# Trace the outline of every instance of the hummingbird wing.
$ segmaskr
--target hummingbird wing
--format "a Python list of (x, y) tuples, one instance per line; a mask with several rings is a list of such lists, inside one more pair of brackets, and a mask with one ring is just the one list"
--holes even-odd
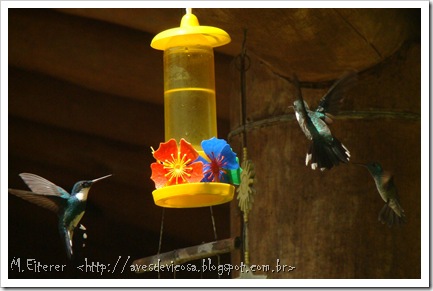
[(386, 190), (390, 190), (395, 184), (394, 183), (394, 178), (393, 174), (389, 171), (385, 170), (384, 169), (381, 175), (382, 184), (387, 185), (388, 189)]
[(334, 114), (338, 113), (341, 104), (347, 92), (353, 85), (357, 79), (357, 75), (355, 71), (349, 71), (344, 73), (342, 77), (335, 82), (328, 91), (321, 99), (317, 108), (316, 111), (323, 113), (327, 113)]
[(37, 194), (56, 196), (66, 199), (70, 198), (70, 194), (62, 188), (58, 186), (44, 178), (34, 174), (28, 173), (21, 173), (19, 175), (32, 191)]
[(380, 178), (383, 186), (386, 193), (388, 193), (389, 198), (393, 199), (399, 202), (399, 197), (397, 189), (394, 183), (394, 177), (392, 173), (388, 171), (383, 171)]
[(57, 214), (59, 214), (65, 205), (67, 201), (64, 199), (60, 197), (50, 196), (39, 194), (33, 192), (21, 190), (13, 189), (9, 189), (8, 192), (18, 197), (28, 201), (32, 203), (45, 208), (56, 213)]
[(297, 113), (300, 115), (300, 119), (304, 122), (304, 124), (300, 124), (302, 129), (308, 131), (311, 137), (312, 137), (319, 134), (310, 117), (308, 113), (305, 105), (297, 76), (294, 73), (293, 78), (294, 84), (296, 89), (295, 90), (295, 96), (296, 100), (299, 100), (300, 108), (299, 112)]
[(378, 220), (386, 224), (390, 227), (395, 224), (401, 224), (406, 223), (407, 220), (403, 209), (400, 204), (398, 192), (396, 187), (394, 183), (394, 177), (391, 172), (387, 171), (383, 171), (381, 178), (384, 192), (387, 193), (386, 202), (379, 214)]

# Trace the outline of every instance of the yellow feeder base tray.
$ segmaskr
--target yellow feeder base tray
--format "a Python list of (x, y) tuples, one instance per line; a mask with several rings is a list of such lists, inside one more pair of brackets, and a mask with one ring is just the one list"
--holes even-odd
[(191, 183), (168, 186), (155, 190), (152, 192), (155, 204), (162, 207), (171, 208), (189, 208), (204, 207), (222, 204), (230, 201), (233, 199), (235, 187), (232, 185), (224, 183), (206, 182), (200, 182), (198, 183)]

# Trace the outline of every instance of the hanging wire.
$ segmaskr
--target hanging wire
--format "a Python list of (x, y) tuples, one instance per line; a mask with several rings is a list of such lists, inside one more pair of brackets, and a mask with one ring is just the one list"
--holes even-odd
[[(246, 129), (247, 121), (247, 117), (246, 86), (246, 73), (249, 69), (251, 64), (251, 60), (247, 54), (246, 44), (247, 36), (247, 29), (244, 29), (244, 37), (242, 45), (241, 53), (237, 57), (236, 66), (240, 73), (240, 77), (241, 109), (241, 121), (242, 123), (240, 127), (242, 128), (241, 132), (242, 136), (243, 163), (247, 161), (247, 136)], [(243, 217), (243, 226), (242, 230), (243, 242), (243, 258), (246, 265), (249, 265), (249, 252), (248, 241), (249, 237), (248, 232), (248, 211), (245, 211)]]
[[(160, 254), (162, 246), (162, 241), (164, 225), (165, 208), (162, 208), (161, 224), (160, 229), (159, 242), (157, 254), (158, 255)], [(160, 273), (158, 270), (158, 279), (160, 279)]]
[(214, 237), (216, 241), (218, 239), (217, 235), (217, 231), (215, 222), (214, 213), (213, 215), (213, 210), (212, 206), (208, 207), (210, 208), (211, 218), (213, 227)]
[[(219, 240), (218, 239), (216, 225), (212, 206), (210, 206), (210, 211), (212, 223), (213, 228), (214, 236), (215, 241)], [(220, 261), (220, 255), (217, 255), (217, 259), (218, 269), (219, 267), (221, 262)], [(221, 276), (220, 275), (218, 271), (218, 278), (219, 280)]]
[(247, 123), (246, 112), (246, 76), (245, 72), (249, 70), (250, 66), (250, 59), (247, 53), (246, 45), (247, 35), (247, 29), (244, 29), (244, 37), (242, 45), (241, 53), (237, 56), (236, 61), (236, 67), (240, 72), (240, 80), (241, 86), (240, 90), (241, 96), (241, 111), (240, 113), (242, 126), (244, 130), (243, 131), (242, 147), (245, 148), (247, 147), (247, 140), (245, 127)]

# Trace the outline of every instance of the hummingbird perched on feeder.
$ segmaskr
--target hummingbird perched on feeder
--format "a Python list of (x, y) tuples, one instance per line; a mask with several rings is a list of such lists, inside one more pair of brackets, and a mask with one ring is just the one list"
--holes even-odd
[(303, 99), (298, 80), (295, 74), (293, 78), (296, 88), (295, 92), (296, 96), (293, 106), (297, 120), (302, 130), (308, 139), (312, 141), (308, 152), (306, 156), (306, 167), (311, 161), (311, 168), (314, 170), (318, 168), (322, 171), (326, 169), (330, 169), (340, 163), (349, 163), (350, 151), (336, 138), (332, 134), (329, 128), (329, 124), (333, 122), (333, 114), (337, 113), (340, 105), (344, 97), (344, 93), (356, 79), (356, 73), (352, 71), (345, 74), (333, 84), (326, 94), (322, 97), (316, 110), (314, 111), (310, 110), (308, 104)]
[[(84, 214), (86, 206), (88, 193), (92, 184), (96, 182), (111, 176), (111, 174), (97, 179), (91, 180), (80, 181), (74, 184), (73, 188), (70, 194), (62, 188), (49, 181), (44, 178), (34, 174), (28, 173), (18, 174), (33, 192), (12, 189), (8, 189), (10, 193), (37, 205), (41, 206), (54, 212), (58, 215), (58, 226), (60, 234), (64, 242), (68, 258), (71, 259), (73, 254), (72, 244), (74, 231)], [(80, 230), (86, 230), (84, 226), (80, 224)]]
[(378, 163), (373, 162), (368, 164), (354, 163), (355, 165), (359, 165), (367, 168), (370, 173), (374, 179), (377, 189), (381, 197), (386, 203), (383, 207), (379, 213), (378, 220), (384, 224), (386, 223), (390, 228), (394, 223), (398, 224), (402, 224), (406, 222), (406, 217), (403, 209), (400, 204), (397, 189), (394, 183), (394, 178), (392, 174), (388, 171), (384, 171), (381, 165)]

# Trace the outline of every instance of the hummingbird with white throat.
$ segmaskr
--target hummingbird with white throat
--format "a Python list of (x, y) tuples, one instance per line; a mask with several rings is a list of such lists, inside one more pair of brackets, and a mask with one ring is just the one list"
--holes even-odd
[(310, 110), (307, 102), (303, 100), (302, 94), (296, 74), (293, 78), (295, 86), (295, 95), (296, 99), (293, 104), (296, 118), (302, 130), (308, 139), (312, 141), (308, 152), (305, 161), (307, 167), (311, 162), (311, 168), (314, 170), (318, 168), (322, 171), (326, 169), (330, 169), (340, 163), (349, 163), (350, 152), (331, 132), (329, 126), (333, 121), (333, 114), (336, 114), (344, 97), (344, 91), (348, 89), (354, 82), (357, 76), (355, 72), (351, 71), (346, 73), (338, 80), (334, 83), (325, 95), (321, 98), (318, 106), (315, 111)]
[(401, 224), (406, 223), (407, 220), (403, 209), (400, 204), (397, 189), (394, 182), (394, 178), (392, 174), (388, 171), (384, 171), (382, 167), (379, 163), (373, 162), (368, 164), (354, 163), (353, 164), (362, 166), (367, 168), (367, 169), (374, 179), (377, 189), (381, 197), (386, 203), (383, 207), (379, 213), (378, 219), (382, 224), (386, 224), (390, 227), (395, 224)]
[[(90, 188), (93, 183), (112, 176), (111, 174), (97, 179), (80, 181), (74, 184), (71, 194), (62, 188), (44, 178), (34, 174), (27, 173), (18, 174), (33, 192), (13, 189), (9, 189), (9, 193), (35, 204), (55, 212), (58, 216), (58, 228), (61, 236), (64, 241), (68, 258), (71, 259), (73, 254), (73, 249), (72, 245), (74, 230), (78, 225), (85, 212), (88, 194)], [(80, 229), (85, 230), (84, 226), (80, 224)]]

